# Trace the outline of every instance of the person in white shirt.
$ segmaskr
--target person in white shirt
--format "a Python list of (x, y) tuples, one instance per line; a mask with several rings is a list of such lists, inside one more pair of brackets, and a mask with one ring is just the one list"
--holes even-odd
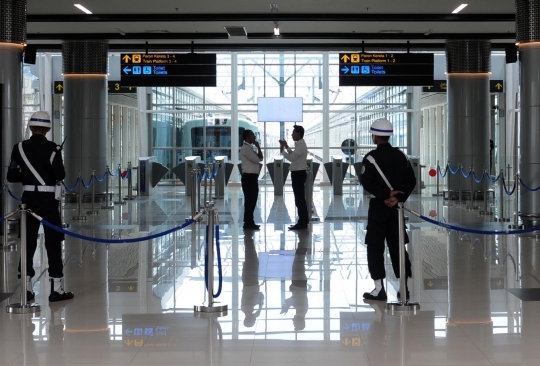
[(289, 226), (289, 230), (303, 230), (307, 229), (309, 221), (307, 205), (305, 198), (305, 189), (304, 185), (307, 177), (306, 169), (307, 155), (307, 146), (303, 138), (304, 134), (304, 128), (301, 126), (295, 125), (292, 133), (292, 137), (295, 142), (295, 147), (294, 151), (290, 148), (285, 140), (279, 140), (283, 156), (291, 162), (290, 168), (293, 192), (295, 197), (295, 202), (298, 212), (298, 223), (292, 226)]
[[(244, 224), (243, 228), (246, 230), (257, 230), (261, 227), (255, 224), (254, 217), (254, 212), (258, 197), (258, 178), (260, 169), (259, 162), (263, 160), (263, 155), (259, 143), (255, 140), (255, 136), (252, 130), (243, 130), (243, 136), (244, 142), (240, 150), (242, 165), (242, 173), (241, 184), (245, 199), (244, 212)], [(257, 153), (254, 151), (253, 146), (257, 148)]]

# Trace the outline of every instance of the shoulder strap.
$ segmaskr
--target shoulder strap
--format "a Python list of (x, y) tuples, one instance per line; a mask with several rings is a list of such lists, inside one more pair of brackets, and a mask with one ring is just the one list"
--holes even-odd
[(35, 177), (40, 183), (41, 185), (45, 186), (46, 184), (45, 182), (39, 174), (31, 164), (27, 158), (23, 150), (22, 146), (22, 142), (21, 141), (18, 145), (18, 148), (22, 158), (27, 166), (31, 171)]
[(368, 155), (366, 158), (367, 160), (373, 164), (383, 179), (390, 190), (392, 191), (394, 190), (392, 186), (390, 184), (386, 177), (378, 165), (373, 157), (374, 156)]

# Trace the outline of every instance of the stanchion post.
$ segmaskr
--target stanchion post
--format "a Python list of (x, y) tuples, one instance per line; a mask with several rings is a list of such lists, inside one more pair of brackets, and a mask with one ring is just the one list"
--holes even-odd
[(499, 183), (499, 217), (498, 221), (501, 222), (505, 221), (504, 214), (504, 170), (500, 168)]
[(190, 170), (191, 188), (191, 218), (194, 219), (197, 212), (197, 198), (196, 194), (197, 184), (197, 172), (196, 170), (192, 170), (191, 172)]
[(61, 185), (59, 182), (59, 184), (61, 192), (59, 200), (59, 210), (61, 226), (63, 228), (69, 228), (70, 226), (70, 224), (64, 222), (64, 215), (63, 204), (62, 200), (65, 199), (65, 191)]
[[(198, 179), (197, 184), (196, 193), (197, 191), (198, 212), (202, 212), (203, 208), (203, 207), (201, 204), (201, 191), (202, 177), (200, 168), (197, 168), (196, 171), (197, 178), (195, 179)], [(194, 194), (193, 191), (192, 194)]]
[(395, 312), (400, 313), (406, 312), (409, 313), (415, 313), (420, 310), (420, 304), (415, 302), (409, 302), (407, 299), (407, 286), (406, 265), (405, 232), (404, 206), (402, 202), (398, 202), (398, 209), (399, 213), (398, 215), (399, 237), (399, 255), (400, 277), (400, 291), (401, 299), (396, 302), (387, 303), (386, 308), (391, 314)]
[(121, 164), (118, 164), (118, 173), (119, 189), (118, 194), (119, 200), (114, 202), (115, 205), (122, 205), (126, 204), (126, 202), (122, 200), (122, 179)]
[(474, 210), (479, 208), (476, 206), (474, 206), (474, 186), (476, 182), (475, 182), (474, 178), (473, 173), (475, 173), (473, 168), (474, 167), (470, 166), (469, 174), (470, 184), (470, 193), (469, 206), (469, 210)]
[(78, 216), (73, 216), (72, 220), (81, 221), (86, 221), (87, 217), (83, 215), (82, 214), (83, 198), (83, 194), (82, 187), (83, 189), (82, 171), (80, 171), (79, 176), (79, 180), (78, 184), (79, 184), (78, 205)]
[[(207, 182), (205, 181), (204, 188), (203, 202), (204, 202), (206, 206), (207, 199)], [(204, 168), (204, 172), (203, 177), (207, 177), (206, 178), (205, 180), (207, 180), (208, 178), (207, 173), (208, 175), (208, 165), (205, 165)], [(201, 185), (203, 179), (201, 177)]]
[(19, 314), (36, 313), (41, 311), (41, 305), (34, 303), (28, 304), (27, 301), (27, 241), (26, 230), (27, 224), (27, 213), (26, 204), (20, 204), (21, 220), (21, 228), (20, 232), (21, 240), (21, 251), (20, 249), (21, 259), (20, 261), (21, 265), (21, 303), (15, 303), (7, 305), (6, 310), (9, 313)]
[(226, 315), (228, 309), (228, 305), (223, 305), (215, 306), (213, 291), (214, 273), (214, 233), (217, 214), (217, 211), (214, 207), (214, 203), (206, 201), (205, 204), (205, 211), (207, 215), (207, 242), (206, 246), (207, 256), (207, 270), (206, 274), (207, 284), (207, 306), (201, 305), (194, 305), (194, 311), (196, 316), (201, 316), (201, 313), (212, 313), (218, 316), (222, 315)]
[(209, 177), (209, 199), (211, 200), (213, 199), (212, 194), (212, 182), (214, 177), (213, 174), (213, 164), (209, 164), (209, 170), (208, 168), (209, 173), (207, 174), (209, 174), (208, 179)]
[(109, 193), (109, 185), (110, 173), (109, 166), (106, 166), (105, 179), (105, 205), (100, 207), (103, 209), (114, 209), (114, 206), (109, 203), (110, 202)]
[(127, 181), (128, 179), (128, 193), (126, 197), (123, 198), (126, 200), (133, 200), (134, 198), (132, 192), (132, 167), (131, 162), (128, 162), (127, 172), (128, 176)]
[(99, 215), (99, 211), (95, 210), (95, 190), (96, 182), (95, 169), (92, 169), (91, 186), (91, 210), (86, 212), (88, 213), (86, 214), (93, 215)]
[[(459, 183), (458, 188), (458, 204), (461, 205), (462, 203), (462, 174), (458, 174)], [(458, 165), (458, 173), (461, 173), (462, 166), (460, 162)]]
[(439, 190), (439, 179), (440, 171), (439, 160), (437, 160), (437, 176), (436, 180), (437, 188), (436, 194), (437, 192), (437, 196), (438, 198), (440, 193)]
[(510, 229), (516, 229), (514, 230), (522, 229), (524, 225), (519, 225), (519, 185), (520, 177), (519, 173), (516, 173), (515, 178), (515, 207), (514, 220), (514, 224), (510, 225), (509, 226)]
[[(6, 218), (3, 223), (3, 243), (0, 247), (1, 250), (8, 251), (13, 251), (16, 249), (16, 245), (13, 243), (9, 243), (9, 235), (8, 231), (9, 231), (8, 219)], [(3, 215), (5, 218), (8, 213), (9, 187), (9, 183), (6, 179), (4, 183), (3, 194)]]

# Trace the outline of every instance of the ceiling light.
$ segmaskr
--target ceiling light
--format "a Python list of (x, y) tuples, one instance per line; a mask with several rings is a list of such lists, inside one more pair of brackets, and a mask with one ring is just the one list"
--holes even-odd
[(92, 12), (80, 4), (74, 4), (75, 8), (76, 7), (87, 14), (92, 14)]
[(426, 36), (428, 36), (436, 30), (435, 28), (432, 28), (430, 29), (423, 34)]
[(119, 32), (118, 33), (122, 35), (123, 36), (127, 35), (126, 34), (124, 31), (119, 28), (113, 28), (115, 29)]
[(274, 22), (274, 36), (279, 36), (280, 34), (280, 32), (278, 22)]
[(384, 33), (395, 34), (403, 33), (403, 30), (380, 30), (380, 33)]
[(467, 7), (468, 4), (462, 4), (459, 6), (453, 11), (451, 12), (454, 14), (458, 13), (466, 7)]

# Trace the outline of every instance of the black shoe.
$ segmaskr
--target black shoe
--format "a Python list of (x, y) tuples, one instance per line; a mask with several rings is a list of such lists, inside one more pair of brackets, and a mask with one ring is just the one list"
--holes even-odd
[(305, 230), (309, 227), (307, 225), (303, 225), (298, 224), (290, 226), (287, 228), (290, 230)]
[[(407, 301), (410, 300), (410, 293), (407, 289), (406, 294), (406, 299)], [(401, 300), (400, 292), (398, 290), (397, 296), (398, 300)]]
[(243, 229), (246, 230), (258, 230), (260, 229), (260, 225), (250, 224), (252, 225), (244, 224)]
[(35, 293), (32, 291), (27, 291), (27, 301), (30, 301), (35, 299)]
[[(367, 300), (386, 301), (387, 299), (387, 297), (384, 286), (384, 282), (381, 289), (377, 295), (373, 295), (371, 292), (367, 292), (363, 294), (363, 298)], [(373, 289), (372, 293), (374, 291)]]
[(74, 298), (74, 294), (71, 292), (65, 292), (61, 294), (55, 291), (53, 291), (49, 296), (49, 302), (55, 302), (73, 299)]

